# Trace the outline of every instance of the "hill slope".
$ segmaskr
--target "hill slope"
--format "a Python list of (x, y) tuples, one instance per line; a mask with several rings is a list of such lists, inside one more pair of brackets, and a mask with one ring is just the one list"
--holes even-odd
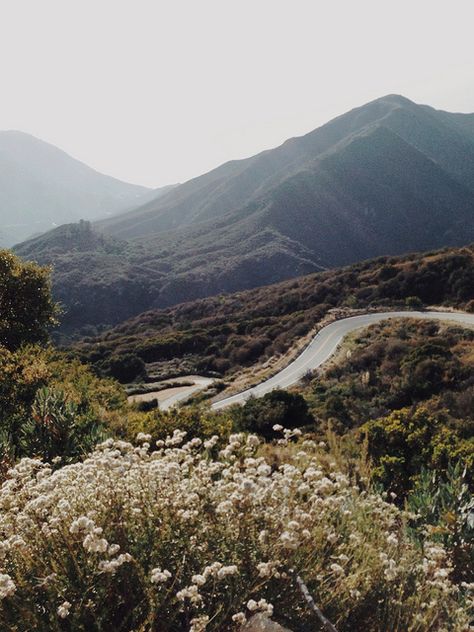
[(71, 329), (86, 324), (113, 324), (149, 308), (165, 307), (191, 299), (249, 288), (372, 257), (465, 244), (474, 240), (474, 121), (473, 116), (440, 112), (391, 94), (349, 112), (305, 136), (289, 140), (280, 147), (245, 160), (230, 162), (177, 188), (133, 211), (99, 222), (95, 229), (124, 243), (120, 260), (100, 249), (77, 255), (75, 247), (65, 248), (61, 231), (18, 247), (18, 253), (55, 266), (56, 296), (67, 305), (65, 327)]
[(97, 219), (139, 204), (147, 199), (151, 191), (143, 187), (125, 183), (97, 172), (53, 146), (25, 133), (14, 131), (0, 132), (0, 215), (1, 219), (0, 236), (0, 246), (9, 246), (39, 232), (49, 230), (56, 225), (81, 219)]
[(474, 246), (398, 257), (383, 257), (335, 270), (309, 275), (277, 284), (237, 293), (198, 300), (163, 310), (149, 311), (127, 321), (98, 337), (84, 339), (77, 347), (82, 359), (107, 371), (111, 358), (133, 353), (148, 363), (163, 363), (176, 368), (177, 361), (184, 363), (185, 371), (212, 371), (233, 373), (240, 368), (285, 351), (300, 338), (306, 335), (331, 309), (380, 307), (386, 310), (399, 306), (444, 305), (474, 311)]

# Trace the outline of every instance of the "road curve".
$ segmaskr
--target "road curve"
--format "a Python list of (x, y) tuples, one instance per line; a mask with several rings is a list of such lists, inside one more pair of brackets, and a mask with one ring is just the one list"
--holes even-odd
[(214, 379), (208, 378), (199, 378), (195, 380), (194, 385), (189, 387), (184, 390), (172, 395), (168, 398), (162, 401), (159, 405), (160, 410), (168, 410), (170, 409), (179, 403), (188, 399), (193, 395), (202, 390), (210, 386), (214, 381)]
[(373, 313), (346, 318), (336, 321), (322, 328), (298, 357), (280, 372), (256, 386), (216, 402), (212, 405), (212, 409), (217, 410), (235, 404), (243, 404), (250, 396), (259, 397), (277, 388), (286, 388), (298, 382), (306, 373), (319, 367), (332, 356), (345, 336), (356, 330), (387, 319), (407, 317), (421, 319), (449, 321), (463, 325), (474, 325), (474, 314), (460, 312), (412, 311), (389, 312)]

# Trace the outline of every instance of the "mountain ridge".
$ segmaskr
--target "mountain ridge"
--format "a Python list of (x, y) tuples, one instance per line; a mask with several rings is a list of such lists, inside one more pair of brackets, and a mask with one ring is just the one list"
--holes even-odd
[[(17, 253), (54, 265), (56, 295), (67, 307), (64, 328), (115, 324), (146, 309), (160, 308), (206, 296), (246, 289), (373, 257), (466, 244), (474, 240), (474, 116), (441, 112), (398, 95), (387, 95), (342, 115), (311, 132), (249, 158), (229, 162), (130, 212), (95, 223), (90, 229), (123, 243), (121, 260), (100, 248), (88, 252), (88, 257), (63, 247), (64, 237), (60, 230), (18, 246)], [(108, 305), (114, 300), (121, 305), (115, 310)], [(74, 266), (84, 272), (79, 276), (74, 270)]]
[(136, 206), (156, 193), (148, 188), (124, 182), (99, 172), (71, 156), (57, 147), (30, 134), (16, 130), (0, 131), (0, 213), (2, 220), (0, 231), (0, 245), (8, 246), (26, 239), (36, 232), (44, 232), (56, 225), (81, 219), (95, 219)]

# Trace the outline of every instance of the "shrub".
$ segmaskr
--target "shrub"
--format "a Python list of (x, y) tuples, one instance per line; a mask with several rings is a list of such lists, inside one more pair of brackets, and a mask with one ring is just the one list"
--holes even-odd
[(288, 428), (292, 428), (313, 423), (315, 419), (309, 414), (306, 400), (299, 394), (277, 389), (259, 398), (250, 397), (244, 406), (234, 407), (232, 414), (236, 427), (241, 430), (256, 432), (263, 437), (270, 438), (276, 436), (272, 426), (279, 425)]
[(32, 263), (25, 263), (8, 251), (0, 250), (0, 301), (1, 305), (0, 324), (0, 344), (11, 350), (16, 350), (23, 344), (46, 342), (51, 327), (56, 323), (57, 307), (51, 300), (49, 270)]
[(135, 354), (129, 353), (127, 354), (112, 356), (108, 362), (108, 374), (122, 383), (129, 383), (138, 378), (143, 378), (146, 374), (145, 362)]
[(4, 630), (89, 630), (144, 630), (152, 632), (225, 632), (239, 629), (238, 622), (251, 612), (275, 610), (274, 618), (295, 629), (311, 629), (315, 622), (294, 583), (292, 569), (298, 570), (326, 616), (341, 630), (394, 631), (467, 630), (469, 621), (462, 589), (450, 582), (444, 547), (424, 541), (422, 550), (413, 545), (404, 527), (404, 513), (374, 494), (360, 491), (344, 474), (323, 466), (316, 448), (304, 444), (275, 470), (259, 454), (256, 436), (233, 435), (225, 449), (215, 456), (217, 437), (203, 444), (196, 439), (182, 446), (183, 434), (177, 431), (158, 451), (150, 453), (146, 435), (138, 438), (145, 442), (140, 449), (123, 442), (106, 441), (86, 461), (53, 471), (50, 465), (29, 458), (18, 463), (0, 490), (0, 574), (0, 627)]
[(469, 489), (466, 479), (466, 471), (459, 462), (454, 465), (450, 464), (445, 473), (423, 469), (417, 478), (414, 490), (408, 498), (407, 505), (409, 509), (416, 517), (416, 524), (424, 530), (428, 531), (433, 540), (442, 543), (446, 550), (453, 568), (453, 574), (457, 581), (474, 582), (474, 499)]
[(43, 388), (37, 393), (33, 403), (30, 422), (23, 425), (22, 434), (23, 453), (29, 455), (36, 455), (45, 460), (61, 459), (67, 462), (83, 456), (92, 450), (98, 442), (107, 436), (104, 425), (93, 415), (81, 415), (77, 404), (69, 400), (63, 392)]
[(472, 441), (464, 440), (454, 431), (446, 427), (444, 413), (430, 414), (426, 408), (420, 406), (415, 409), (406, 408), (396, 411), (385, 417), (368, 422), (361, 427), (361, 434), (366, 436), (369, 455), (375, 463), (374, 476), (385, 488), (403, 497), (413, 485), (421, 471), (426, 467), (445, 471), (450, 462), (462, 459), (471, 472), (474, 461), (474, 446)]

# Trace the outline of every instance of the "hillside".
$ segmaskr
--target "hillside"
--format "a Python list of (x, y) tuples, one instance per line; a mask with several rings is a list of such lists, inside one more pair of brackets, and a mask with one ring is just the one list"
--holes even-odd
[(142, 203), (155, 193), (144, 187), (129, 184), (99, 173), (55, 147), (30, 135), (16, 131), (2, 131), (0, 137), (0, 247), (10, 246), (38, 233), (49, 230), (57, 225), (82, 219), (95, 220)]
[[(403, 166), (395, 152), (409, 151), (408, 145), (421, 155), (412, 166), (417, 170), (410, 175), (415, 189), (415, 178), (424, 178), (427, 174), (417, 172), (423, 164), (428, 171), (433, 162), (446, 172), (445, 177), (454, 178), (474, 191), (474, 121), (473, 116), (440, 112), (426, 106), (420, 106), (399, 95), (388, 95), (342, 115), (304, 136), (290, 139), (280, 146), (247, 159), (231, 161), (204, 175), (185, 183), (179, 190), (159, 200), (152, 200), (132, 213), (100, 222), (99, 226), (104, 232), (125, 238), (144, 236), (222, 217), (235, 211), (241, 216), (250, 203), (255, 201), (260, 208), (280, 198), (279, 184), (285, 183), (285, 188), (321, 173), (326, 174), (328, 181), (317, 181), (317, 187), (328, 186), (338, 162), (335, 156), (349, 161), (347, 175), (359, 176), (364, 166), (374, 168), (385, 151), (392, 151), (391, 143), (396, 143), (395, 133), (403, 143), (394, 146), (395, 155), (389, 157), (391, 166)], [(390, 185), (385, 173), (374, 174), (372, 186)], [(308, 208), (323, 206), (324, 197), (306, 200)], [(381, 129), (392, 132), (381, 137), (377, 131)], [(367, 161), (366, 165), (357, 164), (359, 157)], [(346, 200), (338, 199), (339, 206)], [(338, 186), (332, 192), (337, 194)]]
[(474, 118), (470, 115), (444, 113), (391, 94), (345, 114), (305, 136), (291, 139), (279, 147), (245, 160), (229, 162), (132, 211), (97, 223), (94, 229), (126, 243), (119, 263), (114, 255), (91, 249), (86, 257), (62, 246), (62, 233), (54, 232), (18, 247), (17, 253), (55, 266), (54, 283), (56, 297), (65, 304), (64, 331), (71, 331), (86, 325), (113, 325), (148, 308), (161, 308), (202, 297), (241, 290), (377, 256), (461, 245), (474, 240)]
[(98, 371), (107, 374), (117, 359), (132, 354), (162, 372), (180, 372), (180, 362), (185, 372), (212, 371), (222, 375), (229, 374), (284, 352), (301, 337), (307, 334), (334, 308), (366, 309), (372, 307), (443, 305), (474, 310), (474, 246), (399, 257), (385, 257), (252, 290), (198, 300), (163, 310), (148, 311), (120, 325), (98, 337), (87, 338), (74, 346), (74, 351), (82, 360), (94, 364)]

